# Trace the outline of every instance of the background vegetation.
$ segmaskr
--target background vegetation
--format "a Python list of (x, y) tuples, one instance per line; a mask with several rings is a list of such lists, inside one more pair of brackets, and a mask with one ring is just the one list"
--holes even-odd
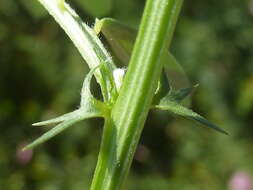
[[(169, 189), (192, 190), (200, 189), (207, 190), (249, 190), (253, 180), (253, 63), (253, 0), (197, 0), (185, 2), (171, 50), (186, 70), (192, 84), (201, 84), (192, 97), (192, 108), (228, 131), (231, 136), (225, 136), (208, 129), (203, 128), (194, 122), (178, 118), (176, 119), (163, 112), (151, 112), (143, 133), (140, 144), (135, 157), (126, 189), (141, 190)], [(20, 148), (43, 133), (44, 129), (31, 127), (32, 123), (41, 120), (51, 118), (74, 109), (78, 105), (82, 81), (88, 70), (86, 65), (71, 42), (60, 28), (39, 4), (36, 0), (0, 0), (0, 189), (7, 190), (25, 190), (31, 189), (42, 190), (71, 189), (76, 190), (89, 188), (94, 170), (99, 148), (103, 121), (96, 119), (78, 124), (52, 140), (32, 151), (21, 154)], [(71, 4), (91, 26), (94, 22), (94, 18), (107, 16), (115, 18), (137, 29), (145, 1), (143, 0), (71, 0)], [(245, 189), (237, 187), (243, 181)]]

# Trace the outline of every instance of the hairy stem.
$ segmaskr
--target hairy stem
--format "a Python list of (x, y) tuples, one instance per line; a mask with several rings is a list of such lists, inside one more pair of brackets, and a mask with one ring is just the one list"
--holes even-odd
[[(112, 72), (116, 68), (109, 54), (106, 50), (94, 31), (94, 30), (84, 23), (82, 22), (80, 18), (72, 8), (63, 0), (38, 0), (47, 10), (54, 18), (56, 21), (63, 29), (77, 48), (84, 59), (87, 63), (91, 70), (97, 66), (102, 62), (106, 64), (106, 69)], [(95, 76), (99, 84), (100, 84), (105, 101), (109, 101), (111, 93), (112, 85), (109, 81), (108, 76), (108, 71), (106, 72), (105, 68), (101, 68), (95, 72)]]
[[(130, 64), (115, 105), (113, 106), (111, 115), (112, 119), (110, 125), (105, 126), (103, 140), (100, 152), (98, 163), (92, 185), (91, 189), (96, 190), (111, 190), (120, 189), (128, 173), (146, 118), (151, 105), (152, 100), (162, 68), (162, 62), (158, 62), (163, 51), (166, 51), (171, 41), (176, 23), (181, 7), (183, 0), (147, 0), (139, 31), (130, 62)], [(109, 127), (112, 133), (112, 134), (106, 133)]]

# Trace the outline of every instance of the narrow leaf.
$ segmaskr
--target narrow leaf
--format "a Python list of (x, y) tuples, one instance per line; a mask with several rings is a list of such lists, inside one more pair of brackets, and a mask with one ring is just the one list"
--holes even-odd
[(80, 117), (78, 118), (66, 121), (57, 125), (57, 126), (53, 128), (44, 134), (36, 140), (30, 144), (26, 146), (23, 150), (25, 150), (33, 148), (40, 144), (41, 144), (55, 136), (64, 130), (71, 126), (75, 123), (83, 119), (83, 118)]
[(95, 71), (99, 66), (97, 66), (90, 71), (85, 78), (82, 89), (81, 94), (81, 105), (79, 109), (67, 114), (65, 114), (59, 117), (45, 121), (32, 124), (35, 126), (39, 126), (56, 123), (61, 122), (63, 123), (61, 123), (44, 134), (32, 143), (25, 147), (24, 150), (27, 149), (32, 148), (48, 140), (61, 132), (71, 126), (75, 123), (82, 120), (95, 117), (102, 117), (106, 115), (107, 113), (107, 107), (104, 103), (97, 100), (93, 97), (90, 91), (90, 85), (91, 79)]
[(62, 122), (68, 120), (70, 120), (75, 119), (80, 117), (80, 113), (88, 114), (89, 113), (95, 114), (99, 116), (100, 116), (104, 115), (102, 113), (104, 110), (104, 108), (103, 109), (99, 109), (103, 107), (103, 103), (99, 101), (94, 98), (90, 91), (90, 85), (91, 79), (96, 69), (97, 69), (101, 66), (96, 66), (98, 67), (93, 68), (87, 75), (84, 80), (82, 89), (81, 94), (81, 104), (80, 109), (74, 111), (55, 118), (33, 124), (33, 126), (40, 126), (52, 124)]
[(76, 118), (79, 117), (80, 111), (81, 110), (76, 110), (72, 112), (71, 112), (55, 118), (40, 122), (38, 122), (31, 125), (36, 126), (40, 126), (52, 124), (62, 122), (66, 120), (71, 120)]
[(154, 107), (162, 110), (166, 110), (178, 115), (197, 121), (205, 126), (213, 129), (224, 134), (228, 135), (228, 133), (219, 127), (217, 125), (213, 124), (206, 119), (200, 115), (185, 107), (181, 105), (176, 102), (174, 102), (167, 100), (162, 100), (159, 104)]
[(85, 110), (79, 109), (74, 118), (69, 120), (65, 120), (65, 121), (59, 124), (44, 134), (36, 140), (30, 144), (26, 146), (23, 150), (30, 149), (35, 147), (40, 144), (41, 144), (55, 136), (66, 129), (70, 127), (74, 124), (80, 121), (85, 119), (97, 117), (101, 117), (101, 115), (98, 115), (96, 112), (94, 113), (85, 112)]
[(173, 90), (173, 89), (169, 91), (169, 93), (162, 99), (167, 99), (169, 101), (175, 102), (179, 103), (191, 94), (193, 91), (198, 85), (194, 85), (196, 86), (186, 88), (182, 88), (178, 90)]

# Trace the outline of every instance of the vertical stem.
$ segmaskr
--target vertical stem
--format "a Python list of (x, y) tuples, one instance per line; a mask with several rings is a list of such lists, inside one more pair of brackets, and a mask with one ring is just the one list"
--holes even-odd
[[(105, 126), (101, 148), (98, 163), (93, 180), (91, 189), (96, 190), (111, 190), (120, 189), (127, 175), (132, 162), (133, 157), (146, 119), (162, 68), (162, 62), (159, 62), (160, 56), (163, 51), (167, 51), (167, 49), (170, 44), (183, 0), (147, 0), (139, 31), (132, 55), (129, 67), (120, 91), (118, 99), (112, 109), (111, 120), (111, 124)], [(107, 129), (113, 130), (113, 134), (108, 133)]]
[(102, 141), (99, 153), (98, 160), (95, 173), (93, 177), (92, 185), (91, 189), (97, 190), (102, 189), (104, 189), (104, 184), (106, 180), (106, 176), (108, 176), (109, 167), (115, 162), (112, 159), (114, 158), (109, 156), (116, 154), (115, 153), (115, 148), (114, 144), (115, 140), (115, 128), (112, 120), (109, 116), (109, 118), (105, 119), (104, 129), (103, 132)]

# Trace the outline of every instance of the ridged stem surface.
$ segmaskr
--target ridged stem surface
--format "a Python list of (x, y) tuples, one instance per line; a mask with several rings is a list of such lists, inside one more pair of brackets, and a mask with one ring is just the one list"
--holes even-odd
[(121, 88), (118, 99), (112, 109), (111, 118), (109, 118), (105, 125), (103, 138), (97, 166), (93, 180), (91, 190), (113, 190), (120, 189), (125, 180), (132, 162), (135, 151), (139, 141), (140, 137), (155, 91), (162, 68), (162, 62), (158, 62), (163, 51), (167, 51), (171, 41), (179, 13), (180, 12), (183, 0), (147, 0), (137, 38), (130, 61), (129, 67)]

